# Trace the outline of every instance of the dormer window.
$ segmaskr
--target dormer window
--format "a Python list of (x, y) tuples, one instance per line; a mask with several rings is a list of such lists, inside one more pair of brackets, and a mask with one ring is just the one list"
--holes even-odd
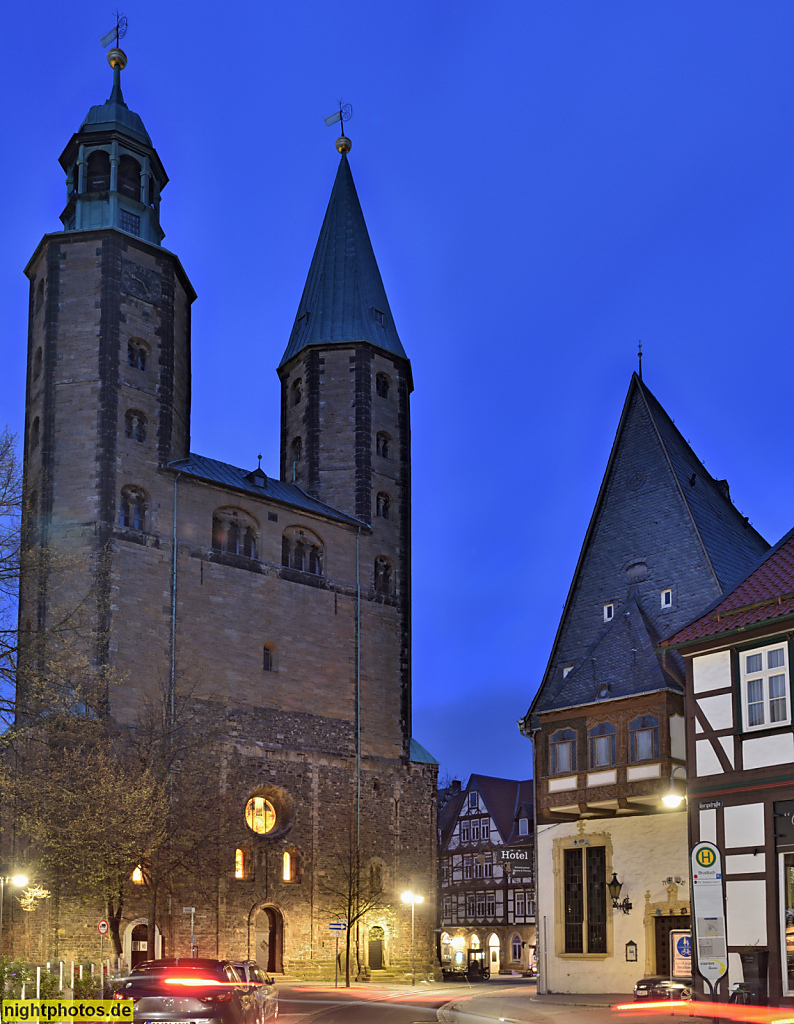
[(519, 836), (527, 836), (529, 833), (528, 820), (525, 816), (518, 819), (518, 830)]
[(614, 616), (615, 607), (613, 602), (603, 604), (603, 618), (604, 622), (609, 622), (613, 620)]
[(476, 792), (470, 792), (468, 795), (468, 805), (469, 809), (478, 809), (478, 797)]
[(384, 314), (382, 311), (378, 310), (373, 307), (372, 312), (373, 318), (377, 324), (384, 325)]
[(672, 608), (673, 601), (672, 588), (668, 588), (661, 591), (660, 597), (661, 607), (662, 610), (666, 610)]

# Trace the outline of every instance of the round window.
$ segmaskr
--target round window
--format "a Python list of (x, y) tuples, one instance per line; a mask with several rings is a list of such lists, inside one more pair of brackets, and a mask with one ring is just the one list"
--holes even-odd
[(248, 800), (245, 809), (245, 817), (247, 826), (260, 835), (272, 832), (276, 825), (276, 814), (272, 803), (264, 797), (256, 796)]

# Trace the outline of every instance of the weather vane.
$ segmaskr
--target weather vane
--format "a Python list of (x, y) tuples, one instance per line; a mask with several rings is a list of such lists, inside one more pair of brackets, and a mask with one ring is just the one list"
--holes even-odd
[(350, 141), (344, 133), (344, 123), (350, 120), (354, 111), (350, 103), (344, 104), (340, 98), (338, 112), (324, 119), (326, 126), (330, 126), (338, 122), (342, 122), (342, 129), (343, 133), (336, 143), (337, 150), (341, 153), (346, 153), (350, 151), (351, 145)]
[(641, 339), (638, 343), (638, 350), (639, 372), (639, 378), (642, 382), (642, 344)]
[(116, 26), (100, 40), (102, 47), (105, 48), (115, 40), (116, 49), (118, 48), (120, 39), (124, 37), (126, 33), (128, 25), (127, 17), (121, 14), (117, 11), (115, 12), (116, 20)]

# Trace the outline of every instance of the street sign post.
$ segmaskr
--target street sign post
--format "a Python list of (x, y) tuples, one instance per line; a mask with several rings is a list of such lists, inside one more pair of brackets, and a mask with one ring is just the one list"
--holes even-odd
[(671, 979), (688, 978), (692, 976), (692, 951), (691, 932), (687, 930), (672, 930), (670, 934), (670, 951)]
[(717, 984), (727, 971), (727, 950), (724, 905), (724, 887), (720, 853), (716, 846), (707, 842), (700, 842), (693, 847), (691, 853), (693, 912), (693, 921), (695, 929), (695, 961), (697, 969), (708, 985), (712, 995), (716, 993)]
[(329, 922), (329, 929), (335, 937), (335, 989), (338, 985), (338, 969), (339, 965), (338, 956), (338, 951), (339, 935), (347, 930), (347, 923), (343, 921)]
[(101, 991), (100, 998), (104, 999), (104, 967), (103, 944), (104, 936), (109, 932), (109, 922), (105, 919), (100, 919), (97, 924), (98, 933), (100, 938), (100, 956), (99, 961), (100, 971)]

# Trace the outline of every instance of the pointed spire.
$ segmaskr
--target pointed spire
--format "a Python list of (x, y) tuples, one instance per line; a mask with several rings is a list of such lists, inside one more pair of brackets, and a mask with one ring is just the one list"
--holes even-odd
[(363, 341), (403, 359), (407, 357), (396, 330), (353, 180), (346, 152), (342, 151), (335, 181), (291, 335), (280, 365), (284, 365), (306, 347)]

